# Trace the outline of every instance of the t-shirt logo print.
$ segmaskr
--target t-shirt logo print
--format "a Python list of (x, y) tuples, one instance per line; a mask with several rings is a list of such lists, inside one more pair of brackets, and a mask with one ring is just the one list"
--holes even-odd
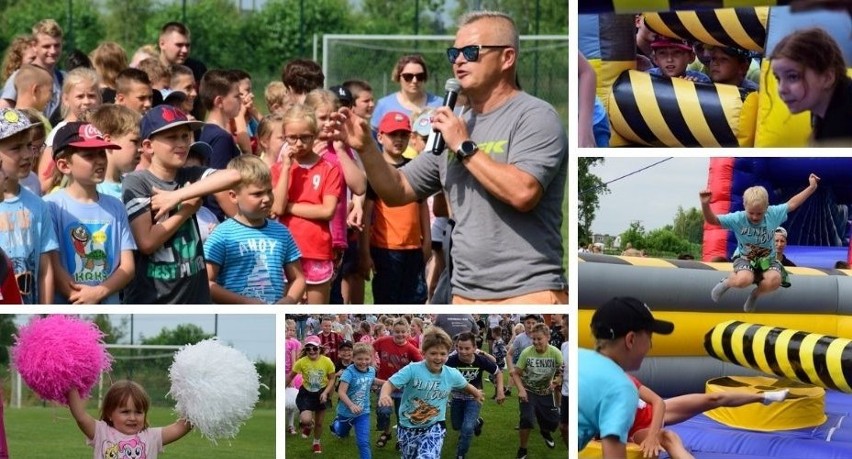
[(439, 408), (432, 405), (419, 398), (415, 398), (413, 401), (416, 406), (409, 412), (405, 414), (413, 424), (417, 425), (426, 423), (430, 419), (438, 415), (440, 411)]

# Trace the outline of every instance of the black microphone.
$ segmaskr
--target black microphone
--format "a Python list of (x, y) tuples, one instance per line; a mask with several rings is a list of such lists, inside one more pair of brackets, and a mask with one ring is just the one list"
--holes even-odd
[[(449, 78), (445, 84), (445, 89), (446, 93), (442, 105), (448, 107), (452, 110), (454, 109), (461, 87), (460, 81), (454, 78)], [(438, 131), (433, 129), (427, 140), (426, 149), (437, 155), (441, 154), (445, 148), (445, 143), (442, 134)]]

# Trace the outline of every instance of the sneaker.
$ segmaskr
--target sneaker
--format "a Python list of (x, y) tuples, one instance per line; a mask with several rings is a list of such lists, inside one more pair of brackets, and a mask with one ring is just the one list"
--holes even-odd
[(723, 279), (716, 285), (715, 285), (711, 291), (711, 298), (714, 302), (718, 302), (721, 297), (730, 287), (728, 286), (727, 279)]
[(480, 436), (482, 432), (482, 426), (483, 428), (485, 422), (483, 418), (478, 418), (477, 423), (474, 429), (474, 432), (475, 436)]
[(780, 402), (785, 400), (789, 393), (789, 389), (783, 389), (781, 390), (764, 392), (763, 395), (764, 398), (762, 402), (764, 405), (768, 405), (774, 402)]
[(546, 444), (548, 448), (553, 449), (555, 448), (555, 442), (550, 432), (542, 431), (541, 432), (541, 436), (543, 437)]
[(324, 451), (322, 451), (322, 447), (320, 443), (314, 443), (313, 446), (313, 452), (316, 454), (320, 454)]
[(401, 445), (400, 441), (396, 441), (395, 446), (395, 448), (397, 451), (401, 451)]
[(336, 430), (337, 426), (339, 425), (339, 421), (336, 420), (329, 424), (329, 428), (333, 437), (340, 439), (341, 437)]
[(312, 428), (311, 426), (306, 425), (301, 427), (301, 437), (305, 439), (311, 434)]
[(516, 459), (526, 459), (527, 457), (527, 449), (525, 448), (519, 448), (517, 452)]
[(288, 433), (291, 435), (295, 435), (297, 432), (294, 426), (288, 426)]
[(748, 297), (743, 306), (744, 312), (753, 312), (755, 309), (755, 304), (758, 294), (758, 289), (754, 288)]

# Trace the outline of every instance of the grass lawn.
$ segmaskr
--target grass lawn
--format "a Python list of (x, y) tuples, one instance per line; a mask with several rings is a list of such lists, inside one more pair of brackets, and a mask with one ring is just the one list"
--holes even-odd
[[(473, 459), (514, 458), (519, 444), (518, 433), (514, 428), (518, 422), (518, 399), (514, 390), (501, 407), (489, 398), (494, 394), (494, 388), (489, 382), (485, 382), (486, 401), (480, 415), (486, 422), (481, 436), (474, 438), (466, 458)], [(335, 439), (327, 428), (334, 417), (335, 409), (326, 411), (326, 417), (324, 421), (322, 441), (324, 452), (322, 456), (333, 458), (358, 458), (358, 453), (353, 432), (345, 439)], [(552, 450), (547, 448), (538, 431), (534, 429), (531, 433), (528, 448), (529, 459), (563, 459), (567, 457), (567, 450), (562, 442), (558, 431), (553, 434), (558, 446)], [(393, 438), (383, 449), (374, 445), (379, 435), (375, 428), (375, 401), (371, 413), (371, 434), (372, 454), (374, 459), (397, 459), (401, 456), (394, 448), (396, 434), (394, 429)], [(297, 433), (296, 435), (286, 435), (285, 445), (288, 458), (302, 458), (311, 457), (311, 439), (302, 439)], [(442, 458), (455, 458), (456, 446), (458, 442), (458, 433), (450, 427), (448, 407), (447, 412), (447, 424), (448, 430), (442, 451)], [(334, 401), (336, 408), (337, 398), (335, 394)], [(396, 424), (396, 415), (391, 421)]]
[[(80, 432), (67, 407), (48, 406), (47, 407), (5, 408), (5, 424), (10, 456), (31, 459), (51, 459), (59, 457), (74, 457), (79, 458), (92, 457), (92, 448), (85, 445), (84, 435)], [(258, 409), (241, 429), (236, 439), (226, 441), (220, 440), (216, 446), (195, 431), (178, 441), (166, 446), (162, 458), (202, 458), (206, 459), (243, 458), (274, 458), (276, 437), (275, 426), (275, 409)], [(149, 421), (152, 426), (163, 426), (172, 422), (175, 418), (171, 408), (153, 407), (149, 413)], [(91, 415), (96, 416), (95, 409), (90, 409)]]

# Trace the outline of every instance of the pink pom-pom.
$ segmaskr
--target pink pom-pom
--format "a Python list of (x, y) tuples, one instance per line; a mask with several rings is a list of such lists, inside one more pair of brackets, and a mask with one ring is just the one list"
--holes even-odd
[(26, 384), (44, 399), (67, 404), (67, 391), (77, 387), (82, 397), (87, 398), (102, 372), (111, 370), (111, 357), (106, 350), (102, 339), (104, 335), (95, 324), (71, 317), (59, 315), (53, 315), (45, 318), (35, 317), (28, 324), (19, 330), (12, 352), (13, 361)]
[(303, 382), (303, 378), (301, 374), (297, 374), (293, 379), (291, 383), (293, 387), (297, 389), (301, 388)]

